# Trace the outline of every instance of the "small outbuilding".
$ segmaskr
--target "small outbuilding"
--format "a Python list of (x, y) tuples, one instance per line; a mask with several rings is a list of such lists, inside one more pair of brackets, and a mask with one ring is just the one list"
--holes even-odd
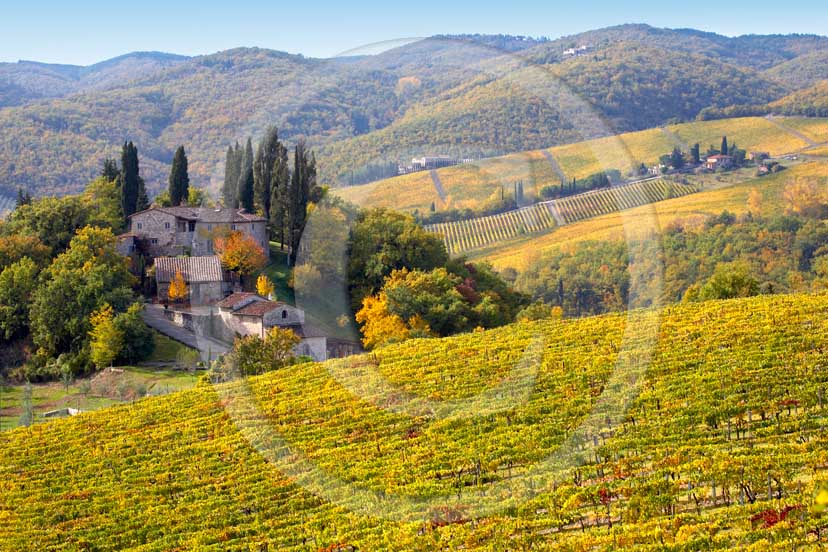
[(180, 274), (187, 286), (189, 303), (194, 306), (209, 305), (221, 300), (231, 292), (231, 285), (228, 277), (221, 265), (220, 258), (215, 256), (185, 257), (156, 257), (154, 265), (158, 300), (162, 302), (170, 301), (169, 292), (170, 283)]

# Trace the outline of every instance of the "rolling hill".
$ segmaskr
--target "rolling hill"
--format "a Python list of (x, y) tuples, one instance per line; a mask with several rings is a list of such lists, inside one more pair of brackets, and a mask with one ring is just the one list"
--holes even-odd
[(524, 193), (527, 198), (539, 197), (540, 191), (544, 186), (559, 186), (562, 179), (583, 178), (601, 171), (616, 169), (625, 174), (642, 163), (651, 164), (678, 145), (686, 152), (693, 143), (700, 143), (704, 151), (709, 144), (720, 144), (722, 135), (727, 135), (730, 141), (747, 150), (767, 151), (774, 155), (796, 152), (812, 146), (812, 142), (828, 142), (828, 120), (794, 118), (775, 121), (754, 117), (685, 123), (533, 151), (522, 152), (436, 170), (445, 195), (439, 195), (429, 172), (423, 171), (363, 185), (335, 189), (334, 193), (361, 206), (386, 207), (404, 211), (426, 213), (433, 202), (436, 209), (459, 208), (481, 209), (489, 200), (499, 197), (501, 188), (508, 192), (516, 181), (524, 182)]
[(599, 548), (762, 550), (817, 545), (828, 521), (812, 508), (818, 490), (828, 484), (824, 355), (828, 337), (828, 296), (775, 296), (701, 303), (575, 320), (525, 323), (446, 339), (415, 340), (352, 359), (294, 366), (243, 382), (211, 386), (0, 434), (4, 458), (0, 471), (0, 548), (20, 550), (94, 549), (423, 550), (586, 549)]
[(814, 160), (795, 165), (780, 173), (756, 179), (746, 179), (737, 175), (715, 177), (699, 184), (706, 189), (694, 194), (595, 217), (538, 234), (524, 235), (477, 249), (469, 253), (469, 258), (491, 262), (499, 271), (510, 267), (520, 271), (534, 262), (545, 252), (554, 249), (577, 247), (578, 243), (589, 241), (615, 241), (657, 238), (661, 229), (677, 222), (701, 222), (704, 218), (720, 214), (726, 210), (737, 215), (745, 214), (748, 210), (748, 196), (753, 189), (761, 191), (762, 215), (769, 216), (782, 214), (784, 210), (783, 191), (787, 185), (799, 179), (824, 179), (828, 166), (823, 160)]
[[(366, 179), (371, 164), (387, 167), (415, 155), (442, 153), (479, 157), (547, 147), (694, 118), (702, 108), (774, 101), (791, 91), (763, 73), (781, 63), (828, 50), (828, 40), (813, 36), (726, 37), (689, 30), (672, 30), (633, 25), (610, 28), (556, 40), (501, 36), (443, 36), (404, 45), (378, 55), (321, 60), (258, 49), (238, 49), (190, 59), (158, 59), (138, 54), (104, 64), (95, 69), (13, 64), (0, 69), (13, 77), (0, 77), (0, 93), (22, 104), (0, 109), (0, 188), (9, 192), (22, 185), (37, 194), (78, 191), (98, 170), (105, 155), (114, 155), (125, 138), (136, 141), (142, 156), (142, 168), (151, 191), (162, 188), (173, 150), (183, 143), (190, 153), (191, 175), (195, 184), (217, 188), (222, 179), (224, 154), (229, 143), (261, 134), (267, 125), (277, 124), (288, 142), (305, 137), (318, 153), (321, 180), (329, 185)], [(572, 45), (590, 46), (589, 55), (564, 60), (564, 51)], [(39, 98), (54, 84), (58, 98)]]

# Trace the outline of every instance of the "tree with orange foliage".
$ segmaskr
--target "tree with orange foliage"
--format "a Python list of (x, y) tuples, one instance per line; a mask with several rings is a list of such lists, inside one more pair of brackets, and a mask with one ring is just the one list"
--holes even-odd
[(239, 231), (233, 231), (225, 235), (219, 235), (214, 240), (214, 248), (219, 255), (224, 268), (230, 271), (235, 272), (242, 276), (250, 275), (259, 271), (265, 266), (267, 261), (264, 251), (252, 236)]
[(169, 299), (175, 302), (186, 298), (189, 292), (188, 287), (180, 271), (177, 271), (169, 285), (168, 292)]

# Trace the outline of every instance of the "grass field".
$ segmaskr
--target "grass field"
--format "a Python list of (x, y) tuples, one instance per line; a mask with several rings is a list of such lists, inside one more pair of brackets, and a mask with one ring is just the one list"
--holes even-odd
[(827, 385), (823, 350), (828, 344), (828, 294), (764, 297), (679, 305), (665, 309), (574, 320), (525, 323), (443, 339), (414, 340), (349, 359), (300, 365), (241, 382), (195, 389), (0, 434), (0, 550), (174, 550), (421, 551), (444, 550), (798, 550), (824, 547), (827, 518), (812, 509), (819, 489), (828, 484)]
[[(156, 349), (148, 361), (153, 367), (117, 366), (115, 371), (99, 373), (92, 377), (72, 381), (68, 386), (58, 382), (32, 385), (32, 401), (35, 423), (46, 421), (42, 416), (45, 412), (66, 408), (90, 411), (130, 401), (147, 394), (161, 395), (186, 389), (195, 385), (198, 376), (183, 370), (173, 369), (180, 351), (186, 347), (160, 334), (155, 333)], [(0, 385), (0, 431), (17, 427), (22, 413), (23, 385)]]
[(789, 117), (787, 118), (778, 118), (779, 122), (785, 126), (792, 128), (805, 135), (814, 141), (821, 144), (828, 143), (828, 120), (824, 119), (818, 119), (796, 118)]
[[(767, 151), (773, 155), (797, 152), (811, 145), (794, 134), (763, 118), (752, 117), (688, 123), (670, 126), (665, 129), (653, 129), (556, 147), (548, 149), (568, 179), (586, 177), (602, 170), (617, 169), (625, 173), (642, 163), (654, 164), (660, 156), (671, 151), (677, 145), (686, 151), (697, 141), (704, 153), (709, 145), (720, 146), (722, 135), (727, 135), (730, 142), (748, 151)], [(405, 211), (427, 213), (433, 203), (438, 210), (450, 208), (480, 208), (490, 199), (499, 195), (502, 186), (507, 196), (511, 195), (512, 184), (517, 181), (524, 181), (524, 192), (527, 198), (535, 197), (543, 186), (559, 185), (560, 178), (541, 151), (531, 151), (482, 160), (473, 164), (445, 168), (438, 171), (447, 196), (442, 202), (428, 172), (419, 172), (359, 186), (333, 189), (333, 192), (347, 200), (365, 207), (387, 207)], [(786, 118), (779, 120), (782, 124), (819, 140), (828, 132), (828, 119), (813, 119)]]
[(828, 157), (828, 146), (817, 146), (819, 147), (810, 148), (803, 151), (803, 155), (822, 157)]
[(503, 269), (509, 267), (519, 270), (536, 260), (545, 251), (555, 248), (569, 246), (583, 241), (637, 239), (655, 236), (665, 227), (677, 220), (700, 219), (727, 210), (737, 214), (746, 212), (748, 195), (752, 189), (759, 189), (763, 195), (763, 214), (780, 213), (783, 208), (781, 194), (786, 184), (800, 177), (818, 176), (823, 178), (828, 171), (828, 164), (812, 161), (793, 166), (785, 171), (772, 175), (739, 183), (728, 182), (728, 178), (736, 180), (739, 175), (734, 173), (704, 176), (699, 184), (705, 191), (679, 198), (667, 200), (617, 213), (605, 215), (557, 228), (546, 233), (518, 239), (475, 251), (470, 256), (474, 259), (490, 261), (496, 268)]
[(752, 117), (744, 118), (697, 122), (671, 126), (667, 128), (689, 144), (699, 142), (703, 153), (711, 145), (717, 148), (721, 145), (722, 136), (727, 135), (730, 146), (734, 144), (747, 151), (767, 151), (773, 156), (796, 152), (810, 145), (807, 142), (763, 118)]

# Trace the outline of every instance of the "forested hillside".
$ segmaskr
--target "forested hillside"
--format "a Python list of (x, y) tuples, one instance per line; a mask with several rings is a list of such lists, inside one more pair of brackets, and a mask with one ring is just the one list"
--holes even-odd
[[(303, 136), (319, 154), (320, 180), (328, 184), (363, 182), (388, 174), (396, 164), (416, 155), (445, 154), (479, 157), (543, 147), (695, 118), (702, 108), (764, 103), (784, 97), (791, 89), (766, 71), (801, 56), (816, 56), (828, 49), (827, 39), (813, 36), (756, 36), (732, 38), (686, 30), (670, 30), (632, 25), (611, 28), (555, 40), (502, 36), (441, 36), (401, 46), (378, 55), (321, 60), (258, 49), (239, 49), (185, 60), (153, 54), (136, 54), (88, 68), (57, 67), (25, 63), (0, 66), (0, 95), (19, 106), (0, 109), (0, 190), (12, 191), (21, 185), (36, 194), (76, 192), (96, 173), (104, 157), (113, 155), (125, 140), (134, 140), (142, 153), (141, 165), (150, 192), (162, 188), (166, 165), (179, 145), (187, 145), (194, 184), (219, 189), (227, 145), (259, 136), (272, 124), (289, 143)], [(596, 117), (583, 117), (583, 109), (556, 91), (556, 82), (571, 86), (574, 97), (594, 105)], [(586, 45), (586, 54), (564, 60), (566, 48)], [(32, 100), (48, 94), (61, 98)], [(610, 124), (593, 123), (603, 116)]]
[[(7, 549), (174, 549), (411, 550), (601, 549), (750, 550), (790, 549), (824, 543), (826, 526), (826, 386), (823, 351), (828, 343), (828, 295), (780, 296), (681, 305), (658, 313), (649, 311), (576, 320), (524, 323), (447, 339), (414, 340), (364, 356), (318, 364), (307, 363), (246, 381), (212, 386), (0, 434), (4, 460), (0, 467), (0, 547)], [(615, 405), (622, 395), (631, 399), (627, 408), (594, 410), (597, 404)], [(528, 381), (532, 384), (505, 391), (504, 383)]]
[(131, 81), (181, 63), (187, 59), (185, 56), (155, 52), (135, 52), (88, 66), (61, 65), (41, 63), (33, 61), (20, 61), (16, 63), (0, 63), (0, 108), (23, 104), (37, 99), (61, 97), (84, 91), (99, 90), (122, 85)]

